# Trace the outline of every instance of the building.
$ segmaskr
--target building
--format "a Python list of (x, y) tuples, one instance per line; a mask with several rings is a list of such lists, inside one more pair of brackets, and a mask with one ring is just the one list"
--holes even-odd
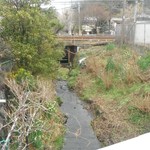
[(137, 17), (135, 22), (131, 17), (131, 19), (127, 18), (125, 20), (124, 25), (123, 22), (121, 19), (114, 19), (113, 22), (115, 26), (114, 27), (116, 38), (117, 42), (118, 41), (123, 37), (125, 42), (130, 43), (128, 44), (143, 45), (149, 45), (150, 43), (150, 16), (148, 15), (143, 14), (138, 16)]
[(138, 17), (136, 22), (134, 26), (134, 28), (135, 32), (133, 38), (134, 36), (134, 43), (136, 44), (145, 45), (150, 44), (150, 16), (146, 15), (143, 15)]

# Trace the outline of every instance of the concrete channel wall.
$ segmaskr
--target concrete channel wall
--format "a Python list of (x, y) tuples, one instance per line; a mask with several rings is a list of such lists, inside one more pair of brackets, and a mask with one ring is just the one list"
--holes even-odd
[(1, 128), (6, 124), (7, 120), (6, 122), (6, 117), (4, 112), (5, 112), (4, 110), (6, 105), (4, 104), (6, 103), (5, 92), (4, 80), (5, 74), (6, 72), (10, 72), (12, 68), (12, 62), (10, 60), (6, 60), (4, 61), (0, 61), (0, 150), (1, 148), (1, 147), (5, 138), (6, 138), (7, 133), (7, 129), (5, 128)]

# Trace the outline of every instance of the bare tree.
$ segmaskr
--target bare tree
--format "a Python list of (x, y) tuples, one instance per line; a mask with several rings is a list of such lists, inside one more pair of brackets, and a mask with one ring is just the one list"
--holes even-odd
[(82, 7), (81, 12), (81, 16), (82, 24), (94, 25), (96, 29), (97, 27), (101, 28), (101, 31), (107, 30), (105, 29), (108, 24), (109, 18), (109, 9), (104, 5), (101, 4), (103, 3), (96, 3), (96, 2), (91, 4), (89, 3), (85, 4), (82, 6), (80, 7)]
[[(44, 85), (41, 81), (38, 81), (38, 85), (36, 89), (32, 90), (30, 88), (28, 82), (23, 82), (20, 86), (15, 80), (11, 79), (6, 79), (5, 83), (10, 90), (13, 96), (11, 97), (7, 103), (4, 114), (5, 118), (7, 118), (7, 124), (5, 124), (0, 128), (1, 132), (3, 129), (7, 129), (7, 134), (5, 139), (4, 144), (1, 145), (1, 150), (5, 150), (9, 147), (11, 147), (16, 144), (17, 146), (16, 150), (27, 150), (31, 146), (34, 141), (30, 140), (29, 139), (31, 133), (33, 132), (40, 131), (47, 134), (47, 132), (50, 136), (55, 131), (52, 131), (51, 126), (53, 126), (53, 123), (49, 126), (47, 126), (48, 122), (42, 120), (47, 115), (51, 115), (56, 107), (56, 102), (51, 100), (54, 99), (54, 94), (50, 93), (50, 89), (52, 92), (53, 90), (48, 84), (46, 85), (50, 87), (49, 88)], [(51, 149), (51, 144), (48, 145), (49, 149)], [(46, 106), (50, 103), (49, 107)]]
[(63, 25), (64, 26), (63, 31), (69, 34), (72, 34), (73, 26), (73, 11), (71, 9), (67, 8), (67, 9), (63, 11), (59, 18)]

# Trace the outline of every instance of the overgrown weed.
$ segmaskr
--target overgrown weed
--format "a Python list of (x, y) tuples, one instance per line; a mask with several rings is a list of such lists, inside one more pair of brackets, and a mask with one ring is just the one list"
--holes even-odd
[(143, 57), (140, 58), (142, 59), (139, 59), (138, 64), (141, 69), (145, 71), (146, 70), (150, 67), (150, 54), (147, 55)]
[[(54, 146), (54, 141), (58, 141), (57, 140), (59, 136), (63, 136), (64, 132), (63, 120), (63, 116), (59, 110), (54, 87), (53, 82), (47, 79), (43, 78), (38, 78), (34, 79), (36, 82), (36, 86), (33, 91), (32, 85), (28, 84), (28, 78), (26, 78), (26, 73), (23, 71), (23, 78), (21, 77), (22, 73), (20, 74), (21, 76), (19, 76), (21, 80), (17, 81), (13, 78), (6, 79), (5, 84), (7, 85), (14, 96), (10, 98), (9, 99), (7, 104), (9, 109), (7, 109), (6, 114), (8, 118), (8, 121), (12, 121), (16, 114), (18, 115), (19, 113), (19, 116), (11, 136), (10, 149), (17, 149), (18, 145), (22, 144), (22, 146), (25, 146), (25, 144), (29, 144), (28, 147), (30, 149), (53, 149), (57, 148), (55, 144)], [(19, 140), (20, 136), (22, 137), (22, 141)], [(30, 77), (29, 73), (28, 72), (27, 77)], [(26, 139), (28, 139), (28, 143), (26, 143)], [(25, 103), (25, 107), (24, 108), (23, 102)], [(8, 126), (8, 131), (10, 127), (12, 126)], [(23, 134), (22, 132), (23, 130), (25, 130)], [(21, 111), (18, 109), (22, 108)], [(29, 78), (29, 82), (30, 82), (30, 78)], [(18, 72), (17, 75), (19, 75)], [(34, 81), (33, 84), (34, 86)], [(22, 133), (21, 135), (20, 132)]]
[[(101, 116), (98, 116), (92, 123), (98, 137), (105, 145), (109, 145), (126, 139), (134, 137), (149, 130), (148, 126), (149, 122), (150, 102), (149, 104), (150, 94), (150, 77), (149, 56), (140, 57), (140, 56), (130, 48), (127, 45), (122, 48), (118, 47), (112, 44), (105, 47), (96, 47), (90, 48), (83, 52), (85, 57), (87, 52), (88, 57), (86, 61), (86, 67), (81, 70), (80, 75), (79, 74), (76, 76), (76, 80), (74, 84), (75, 88), (83, 99), (89, 99), (93, 101), (90, 106), (92, 110), (96, 110), (96, 113)], [(136, 109), (130, 109), (131, 107)], [(97, 112), (102, 112), (98, 113)]]
[(68, 75), (68, 85), (70, 89), (74, 89), (74, 88), (76, 84), (78, 75), (80, 74), (80, 70), (79, 67), (75, 67), (77, 68), (71, 70)]

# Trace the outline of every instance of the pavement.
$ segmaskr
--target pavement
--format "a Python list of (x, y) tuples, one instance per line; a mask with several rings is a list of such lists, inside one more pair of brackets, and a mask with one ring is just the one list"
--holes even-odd
[(66, 125), (67, 130), (66, 131), (65, 140), (64, 145), (62, 150), (96, 150), (100, 148), (100, 144), (91, 126), (92, 116), (83, 106), (83, 102), (80, 100), (76, 94), (68, 89), (66, 81), (58, 81), (57, 84), (57, 94), (61, 99), (63, 102), (61, 109), (62, 111), (68, 118)]
[(137, 137), (124, 141), (110, 146), (100, 149), (98, 150), (150, 150), (150, 133), (146, 133), (146, 134), (141, 135)]

